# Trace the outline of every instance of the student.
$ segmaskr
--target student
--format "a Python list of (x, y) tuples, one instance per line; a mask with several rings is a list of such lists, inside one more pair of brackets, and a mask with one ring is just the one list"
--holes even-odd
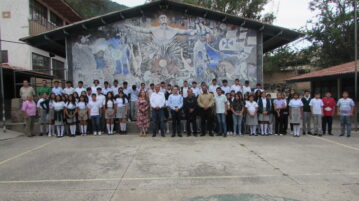
[(88, 116), (90, 117), (92, 124), (92, 128), (94, 136), (95, 135), (101, 135), (100, 122), (100, 113), (103, 103), (104, 102), (98, 101), (97, 100), (97, 96), (96, 94), (92, 94), (92, 101), (87, 104), (87, 107), (89, 112)]
[(138, 99), (139, 91), (139, 90), (136, 85), (132, 85), (132, 88), (129, 93), (130, 93), (130, 117), (131, 121), (136, 121), (137, 119), (137, 111), (136, 104)]
[(231, 86), (231, 91), (234, 90), (236, 94), (237, 93), (239, 92), (242, 93), (242, 87), (240, 83), (240, 80), (239, 79), (235, 79), (235, 83)]
[(178, 88), (176, 85), (172, 90), (172, 94), (169, 96), (168, 101), (168, 106), (171, 112), (172, 118), (172, 136), (170, 137), (175, 137), (177, 132), (177, 134), (178, 137), (182, 137), (181, 130), (181, 112), (183, 105), (183, 98), (182, 96), (178, 94)]
[[(187, 136), (189, 137), (193, 133), (194, 136), (197, 137), (197, 124), (196, 120), (197, 108), (197, 99), (192, 92), (192, 90), (191, 89), (187, 89), (187, 96), (188, 97), (184, 98), (184, 107), (183, 105), (185, 115), (186, 123), (186, 128)], [(192, 125), (192, 131), (191, 128), (191, 123)]]
[(270, 106), (269, 119), (268, 129), (267, 131), (268, 135), (272, 135), (273, 133), (273, 128), (274, 114), (275, 110), (274, 112), (274, 106), (273, 101), (275, 100), (272, 100), (271, 96), (272, 95), (268, 93), (267, 96), (267, 100), (271, 101), (270, 102)]
[(242, 86), (242, 89), (243, 95), (250, 94), (252, 91), (250, 85), (249, 87), (249, 82), (247, 79), (244, 84), (244, 86)]
[(301, 100), (303, 104), (303, 135), (309, 134), (313, 134), (311, 132), (311, 123), (312, 119), (311, 108), (309, 105), (310, 102), (312, 98), (310, 96), (310, 92), (307, 90), (305, 90), (304, 95)]
[(75, 92), (79, 95), (83, 94), (82, 93), (82, 92), (86, 92), (86, 88), (83, 87), (83, 81), (79, 81), (78, 84), (77, 88), (75, 88)]
[[(98, 88), (99, 88), (103, 89), (102, 88), (100, 85), (100, 84), (99, 80), (94, 80), (93, 82), (93, 86), (92, 84), (91, 89), (92, 93), (96, 93)], [(92, 98), (91, 96), (90, 101)]]
[(72, 95), (75, 91), (75, 90), (72, 86), (72, 82), (70, 81), (66, 81), (66, 86), (63, 90), (63, 93), (68, 95)]
[(117, 108), (115, 104), (115, 100), (112, 92), (108, 92), (106, 96), (105, 103), (104, 101), (103, 106), (106, 122), (106, 126), (108, 134), (109, 135), (113, 135), (114, 125), (114, 119), (116, 116), (116, 110)]
[(275, 135), (279, 135), (282, 136), (285, 131), (284, 118), (283, 111), (286, 109), (287, 105), (286, 100), (282, 98), (282, 93), (277, 93), (277, 98), (273, 101), (275, 118)]
[(246, 123), (250, 128), (250, 135), (254, 135), (257, 136), (256, 129), (256, 128), (258, 124), (257, 111), (258, 113), (258, 106), (257, 102), (254, 101), (254, 96), (252, 95), (249, 96), (249, 101), (247, 101), (245, 107), (247, 111)]
[(57, 133), (57, 137), (63, 137), (64, 135), (65, 130), (64, 121), (64, 113), (65, 103), (63, 100), (62, 96), (57, 95), (53, 104), (54, 110), (54, 124), (56, 128)]
[(65, 111), (66, 121), (69, 126), (70, 130), (70, 137), (75, 137), (76, 135), (76, 100), (73, 95), (69, 95), (69, 97), (68, 101), (65, 106), (64, 111)]
[(228, 106), (227, 103), (228, 102), (227, 98), (223, 93), (222, 95), (222, 90), (219, 86), (216, 91), (218, 95), (214, 98), (215, 102), (216, 112), (217, 120), (219, 127), (217, 136), (219, 136), (223, 135), (223, 137), (227, 137), (227, 128), (225, 116), (227, 115)]
[(54, 120), (54, 107), (53, 105), (55, 101), (56, 97), (57, 96), (53, 93), (50, 93), (48, 100), (49, 110), (49, 112), (47, 116), (48, 124), (48, 136), (50, 137), (56, 133), (55, 131)]
[(48, 102), (49, 104), (48, 96), (46, 92), (45, 92), (40, 96), (42, 96), (38, 101), (37, 103), (38, 113), (40, 117), (39, 121), (40, 125), (40, 137), (48, 132), (47, 130), (48, 126), (48, 120), (49, 106)]
[(289, 105), (289, 114), (290, 122), (293, 127), (293, 136), (295, 137), (299, 137), (300, 135), (300, 125), (302, 121), (303, 115), (303, 104), (301, 100), (299, 99), (299, 95), (296, 93), (294, 93), (293, 96), (288, 105)]
[(338, 108), (337, 114), (340, 116), (341, 132), (340, 136), (344, 136), (346, 133), (348, 138), (349, 137), (351, 136), (351, 117), (353, 116), (355, 109), (355, 105), (354, 101), (350, 98), (349, 97), (349, 93), (345, 91), (342, 96), (344, 96), (343, 97), (339, 99), (337, 104)]
[(316, 94), (315, 92), (315, 97), (310, 101), (309, 105), (311, 108), (313, 121), (314, 129), (313, 127), (314, 135), (316, 135), (322, 136), (322, 124), (323, 108), (323, 104), (324, 106), (322, 99), (320, 98), (320, 94), (318, 91)]
[(193, 92), (193, 94), (196, 96), (194, 97), (198, 97), (200, 94), (200, 90), (197, 86), (197, 82), (193, 81), (192, 84), (192, 88), (191, 88)]
[(118, 80), (114, 80), (113, 82), (112, 91), (114, 95), (115, 98), (118, 94), (119, 85), (117, 84), (119, 84)]
[(209, 133), (210, 134), (208, 135), (213, 137), (213, 132), (212, 127), (213, 129), (212, 111), (213, 109), (212, 108), (214, 105), (214, 101), (213, 95), (212, 93), (208, 93), (207, 89), (206, 85), (202, 86), (202, 90), (203, 94), (200, 94), (198, 97), (197, 102), (199, 107), (201, 119), (201, 136), (205, 136), (208, 129)]
[(183, 83), (183, 87), (182, 85), (180, 92), (181, 91), (183, 95), (183, 98), (186, 98), (188, 96), (188, 92), (187, 94), (189, 88), (188, 83), (188, 82), (186, 79)]
[(228, 81), (226, 80), (222, 80), (222, 85), (221, 89), (222, 89), (224, 95), (228, 93), (230, 93), (231, 89), (228, 85)]
[(119, 125), (120, 123), (119, 130), (119, 134), (125, 134), (126, 132), (126, 124), (127, 116), (129, 108), (128, 100), (123, 91), (119, 91), (118, 97), (116, 99), (115, 104), (117, 108), (116, 109), (116, 118), (119, 119)]
[(105, 81), (104, 83), (104, 87), (102, 89), (102, 93), (106, 96), (108, 92), (113, 92), (113, 91), (108, 82), (109, 81)]
[(54, 81), (54, 87), (52, 89), (52, 93), (53, 93), (57, 96), (61, 96), (63, 92), (63, 89), (59, 86), (59, 82), (58, 81)]
[(215, 97), (216, 95), (217, 97), (216, 89), (221, 86), (217, 85), (217, 79), (213, 79), (211, 85), (209, 87), (208, 91), (209, 93), (213, 93)]
[[(226, 110), (227, 112), (225, 117), (226, 121), (227, 133), (230, 137), (231, 136), (233, 135), (233, 114), (231, 108), (231, 104), (233, 99), (232, 94), (232, 90), (231, 93), (227, 93), (226, 95), (227, 101), (227, 110)], [(235, 94), (234, 92), (233, 90), (233, 94)]]
[(244, 107), (244, 105), (241, 93), (236, 93), (234, 97), (234, 99), (231, 104), (231, 108), (233, 115), (233, 136), (234, 136), (238, 135), (243, 136), (242, 131), (242, 122)]
[(332, 126), (333, 116), (335, 112), (336, 101), (335, 101), (333, 97), (331, 97), (331, 93), (329, 92), (327, 92), (325, 96), (322, 100), (324, 105), (323, 106), (323, 110), (324, 114), (322, 120), (322, 130), (324, 135), (326, 134), (327, 126), (328, 128), (328, 135), (333, 135), (332, 132)]
[(165, 102), (166, 102), (164, 94), (160, 91), (160, 85), (156, 85), (155, 88), (155, 92), (153, 93), (152, 94), (150, 98), (150, 103), (152, 110), (152, 119), (153, 123), (152, 127), (153, 129), (153, 133), (152, 137), (156, 137), (156, 134), (160, 127), (162, 137), (165, 137), (164, 128), (164, 121), (163, 123), (164, 115), (163, 109), (165, 106)]
[(34, 126), (36, 114), (36, 104), (33, 100), (33, 95), (28, 95), (26, 100), (22, 103), (22, 108), (21, 108), (23, 116), (24, 116), (25, 120), (25, 135), (27, 135), (29, 137), (33, 137), (34, 135)]
[(256, 95), (257, 91), (263, 92), (264, 90), (259, 82), (258, 84), (257, 82), (256, 87), (253, 91), (253, 93), (255, 93)]
[(270, 120), (270, 115), (272, 111), (271, 108), (272, 108), (271, 101), (272, 100), (268, 99), (265, 92), (261, 92), (258, 89), (259, 93), (261, 93), (260, 97), (258, 100), (258, 108), (259, 118), (258, 116), (260, 127), (261, 136), (268, 135), (268, 127)]
[(136, 124), (138, 127), (140, 131), (140, 135), (139, 136), (143, 137), (147, 136), (147, 130), (149, 126), (149, 117), (148, 113), (149, 109), (149, 102), (145, 91), (144, 90), (140, 90), (138, 100), (136, 104), (137, 104), (136, 106), (138, 110), (137, 113), (137, 119)]
[(81, 95), (79, 99), (79, 101), (76, 106), (77, 109), (78, 119), (80, 122), (80, 130), (81, 136), (86, 136), (87, 134), (87, 129), (88, 111), (89, 113), (87, 106), (87, 99), (85, 95)]

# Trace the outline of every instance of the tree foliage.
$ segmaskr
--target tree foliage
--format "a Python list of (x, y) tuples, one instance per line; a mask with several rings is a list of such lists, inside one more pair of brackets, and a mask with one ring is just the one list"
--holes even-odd
[(71, 7), (79, 13), (81, 17), (86, 18), (94, 17), (95, 16), (105, 14), (112, 11), (121, 10), (127, 8), (126, 6), (113, 2), (110, 0), (65, 0)]
[(308, 35), (307, 39), (313, 43), (312, 49), (314, 50), (312, 56), (318, 58), (316, 65), (323, 67), (326, 67), (352, 61), (354, 60), (354, 0), (311, 0), (309, 7), (313, 12), (317, 13), (316, 18), (308, 22), (306, 30)]

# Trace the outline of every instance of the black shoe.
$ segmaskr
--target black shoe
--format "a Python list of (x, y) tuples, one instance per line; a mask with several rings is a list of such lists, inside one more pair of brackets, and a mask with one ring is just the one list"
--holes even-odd
[(352, 135), (347, 135), (347, 137), (350, 137)]
[(312, 133), (310, 132), (307, 133), (310, 135), (312, 135)]
[(160, 135), (163, 137), (165, 137), (165, 135), (163, 134)]
[(343, 134), (339, 135), (340, 137), (345, 135)]
[(207, 134), (201, 134), (200, 136), (202, 137), (206, 135)]
[(330, 132), (327, 134), (332, 136), (334, 135)]
[(173, 134), (172, 133), (171, 137), (175, 137), (177, 135)]
[(156, 134), (153, 134), (152, 137), (156, 137)]
[(192, 134), (187, 134), (187, 137), (190, 137), (191, 135)]
[(182, 134), (178, 134), (178, 137), (183, 137)]
[(320, 137), (322, 137), (322, 134), (317, 135)]
[(306, 133), (304, 132), (301, 134), (306, 135)]
[(209, 133), (209, 136), (214, 137), (214, 134), (213, 133)]
[(222, 136), (222, 134), (218, 134), (220, 133), (216, 134), (216, 136)]
[(227, 137), (227, 135), (223, 135), (223, 137)]
[(192, 135), (195, 137), (198, 137), (198, 135), (196, 134)]
[(41, 134), (40, 132), (39, 136), (43, 136), (42, 132)]
[(315, 133), (312, 135), (316, 136), (319, 134)]

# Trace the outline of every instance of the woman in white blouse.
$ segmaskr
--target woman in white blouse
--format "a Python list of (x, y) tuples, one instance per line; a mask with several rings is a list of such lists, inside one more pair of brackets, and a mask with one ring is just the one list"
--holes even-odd
[(302, 121), (303, 117), (303, 104), (297, 93), (295, 93), (289, 103), (289, 114), (290, 124), (293, 125), (293, 136), (295, 137), (299, 137), (300, 135), (300, 125)]
[(65, 103), (62, 99), (62, 97), (58, 95), (53, 103), (54, 113), (54, 124), (56, 128), (57, 132), (57, 137), (63, 137), (64, 135), (64, 129), (65, 131), (64, 122), (64, 113)]

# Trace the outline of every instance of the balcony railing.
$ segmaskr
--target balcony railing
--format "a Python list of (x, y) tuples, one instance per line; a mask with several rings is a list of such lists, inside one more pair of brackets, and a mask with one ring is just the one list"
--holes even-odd
[(30, 18), (29, 23), (29, 35), (31, 36), (39, 34), (44, 32), (49, 31), (56, 28), (57, 26), (52, 23), (44, 21), (38, 20), (31, 20)]

